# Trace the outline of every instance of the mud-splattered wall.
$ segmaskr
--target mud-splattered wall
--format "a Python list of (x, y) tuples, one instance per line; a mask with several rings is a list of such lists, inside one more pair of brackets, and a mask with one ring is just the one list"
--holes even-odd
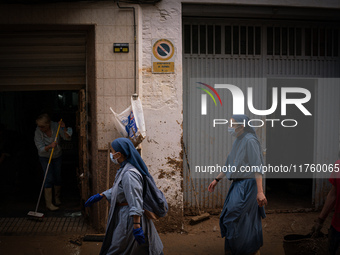
[[(141, 99), (143, 103), (147, 133), (147, 138), (142, 144), (142, 155), (159, 188), (163, 191), (166, 197), (170, 208), (168, 216), (155, 224), (162, 230), (173, 230), (181, 228), (181, 222), (183, 215), (183, 182), (182, 151), (181, 140), (183, 131), (182, 128), (182, 58), (181, 13), (181, 3), (178, 1), (167, 1), (163, 0), (154, 6), (142, 5), (139, 16), (140, 28), (139, 33), (142, 43), (140, 46), (140, 58), (142, 60), (139, 66), (140, 86)], [(173, 42), (175, 49), (175, 72), (172, 74), (153, 74), (151, 65), (152, 47), (152, 39), (168, 39)]]

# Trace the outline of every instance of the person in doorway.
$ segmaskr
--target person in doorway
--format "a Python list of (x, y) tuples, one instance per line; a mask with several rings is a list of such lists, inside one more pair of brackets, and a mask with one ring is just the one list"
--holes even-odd
[[(208, 192), (213, 192), (219, 181), (226, 175), (228, 179), (233, 181), (227, 195), (220, 218), (221, 235), (225, 238), (225, 254), (256, 254), (260, 254), (260, 248), (263, 244), (262, 223), (260, 218), (265, 218), (264, 205), (268, 204), (264, 194), (262, 184), (262, 177), (263, 173), (262, 169), (263, 161), (260, 144), (254, 129), (248, 125), (249, 118), (244, 115), (233, 115), (230, 121), (228, 132), (236, 138), (231, 151), (227, 158), (226, 165), (229, 170), (225, 173), (221, 172), (210, 184), (208, 188)], [(240, 170), (244, 167), (252, 167), (253, 170), (243, 174)]]
[(105, 237), (101, 248), (100, 255), (110, 255), (117, 254), (121, 255), (134, 254), (138, 255), (147, 254), (158, 255), (163, 254), (163, 245), (152, 220), (147, 218), (143, 212), (143, 176), (149, 175), (148, 169), (132, 142), (127, 138), (118, 138), (111, 143), (111, 151), (110, 156), (113, 163), (121, 165), (115, 177), (115, 181), (112, 188), (100, 194), (99, 193), (89, 198), (85, 203), (85, 207), (89, 206), (105, 197), (110, 203), (110, 208)]
[(339, 159), (335, 163), (333, 171), (328, 181), (332, 184), (332, 187), (328, 194), (324, 205), (321, 212), (316, 220), (314, 225), (312, 228), (311, 233), (312, 237), (316, 237), (320, 236), (323, 225), (325, 220), (331, 211), (335, 209), (332, 219), (331, 225), (328, 231), (329, 247), (329, 251), (331, 255), (340, 255), (340, 150), (338, 155)]
[[(49, 210), (54, 211), (60, 209), (57, 206), (61, 205), (60, 196), (61, 186), (62, 182), (61, 177), (62, 149), (59, 145), (60, 141), (60, 137), (66, 140), (71, 140), (72, 130), (71, 128), (65, 128), (65, 123), (62, 121), (58, 123), (51, 120), (48, 114), (41, 114), (36, 120), (37, 127), (35, 131), (34, 141), (38, 151), (39, 160), (44, 171), (46, 171), (52, 149), (54, 148), (53, 156), (51, 161), (44, 185), (44, 191), (46, 206)], [(52, 202), (52, 189), (54, 185), (55, 205)], [(60, 130), (56, 141), (54, 141), (56, 136), (59, 124), (60, 124)]]

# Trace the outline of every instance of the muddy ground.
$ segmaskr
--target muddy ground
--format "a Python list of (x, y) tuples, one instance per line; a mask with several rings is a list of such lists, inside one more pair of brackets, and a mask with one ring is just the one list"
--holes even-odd
[[(98, 242), (85, 242), (81, 240), (83, 236), (77, 235), (64, 235), (55, 236), (51, 235), (45, 236), (0, 236), (0, 255), (86, 255), (99, 254), (100, 248), (102, 243)], [(224, 246), (224, 239), (221, 238), (219, 229), (218, 216), (214, 215), (208, 220), (192, 226), (188, 224), (190, 217), (187, 217), (181, 233), (161, 233), (160, 236), (164, 245), (164, 254), (168, 255), (177, 254), (175, 255), (208, 254), (223, 254)], [(308, 213), (278, 213), (268, 214), (266, 219), (263, 220), (264, 245), (261, 249), (261, 255), (279, 255), (284, 254), (283, 245), (283, 237), (288, 234), (307, 234), (312, 227), (314, 219), (318, 216), (318, 212), (312, 212)], [(326, 221), (323, 230), (326, 233), (331, 221), (331, 214)]]

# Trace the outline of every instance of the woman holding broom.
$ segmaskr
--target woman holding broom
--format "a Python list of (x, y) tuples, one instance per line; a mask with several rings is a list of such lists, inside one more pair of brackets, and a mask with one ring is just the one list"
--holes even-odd
[[(36, 120), (37, 127), (35, 133), (34, 139), (38, 152), (39, 160), (44, 171), (46, 171), (52, 149), (54, 148), (53, 156), (50, 165), (46, 178), (44, 185), (44, 190), (46, 206), (49, 210), (54, 211), (60, 209), (57, 206), (61, 204), (60, 198), (61, 184), (61, 173), (62, 155), (62, 151), (61, 146), (58, 146), (61, 137), (65, 140), (71, 140), (72, 130), (71, 128), (65, 128), (65, 124), (62, 120), (59, 123), (51, 121), (51, 120), (48, 114), (41, 114)], [(55, 200), (55, 206), (52, 202), (52, 189), (54, 186)], [(58, 130), (60, 124), (61, 130), (59, 133), (56, 141), (54, 141)]]

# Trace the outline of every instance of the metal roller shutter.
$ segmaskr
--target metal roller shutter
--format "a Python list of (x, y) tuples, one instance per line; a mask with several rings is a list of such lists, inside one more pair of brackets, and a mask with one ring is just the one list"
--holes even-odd
[(14, 32), (4, 31), (0, 33), (0, 90), (5, 91), (12, 91), (19, 90), (23, 91), (32, 90), (76, 90), (80, 89), (85, 85), (86, 51), (86, 32), (64, 31), (30, 31)]
[[(183, 21), (183, 88), (184, 130), (183, 139), (186, 149), (191, 172), (195, 172), (195, 166), (208, 166), (223, 165), (232, 146), (232, 139), (226, 134), (226, 127), (212, 128), (213, 113), (200, 119), (201, 109), (201, 90), (197, 90), (197, 82), (211, 81), (211, 85), (224, 82), (228, 79), (233, 85), (233, 79), (244, 79), (241, 88), (245, 92), (247, 87), (255, 87), (254, 102), (258, 102), (257, 109), (267, 109), (267, 85), (261, 82), (248, 84), (247, 78), (284, 78), (297, 78), (301, 79), (320, 78), (340, 78), (339, 36), (339, 22), (307, 22), (267, 20), (203, 18), (185, 17)], [(337, 147), (337, 141), (331, 136), (326, 137), (320, 134), (330, 133), (335, 134), (339, 131), (338, 119), (339, 113), (338, 105), (339, 87), (335, 85), (338, 79), (325, 79), (318, 87), (318, 92), (315, 96), (316, 103), (315, 117), (320, 119), (315, 123), (314, 162), (324, 163), (329, 161), (329, 155), (336, 155)], [(229, 181), (220, 183), (213, 194), (206, 191), (209, 184), (217, 174), (201, 173), (199, 178), (193, 179), (198, 198), (198, 202), (201, 209), (214, 209), (221, 208), (230, 185)], [(185, 213), (191, 214), (196, 205), (195, 195), (190, 181), (189, 170), (184, 156), (184, 193)], [(231, 116), (232, 98), (229, 93), (220, 92), (224, 107), (214, 107), (216, 118)], [(256, 129), (263, 148), (266, 148), (267, 132), (265, 127)], [(315, 190), (317, 194), (327, 185), (327, 179), (319, 179)], [(312, 195), (316, 206), (322, 203), (323, 197)], [(256, 118), (253, 114), (246, 110), (246, 114), (251, 118)], [(211, 110), (214, 106), (211, 100), (210, 105)], [(331, 125), (322, 125), (322, 123), (331, 123)]]

